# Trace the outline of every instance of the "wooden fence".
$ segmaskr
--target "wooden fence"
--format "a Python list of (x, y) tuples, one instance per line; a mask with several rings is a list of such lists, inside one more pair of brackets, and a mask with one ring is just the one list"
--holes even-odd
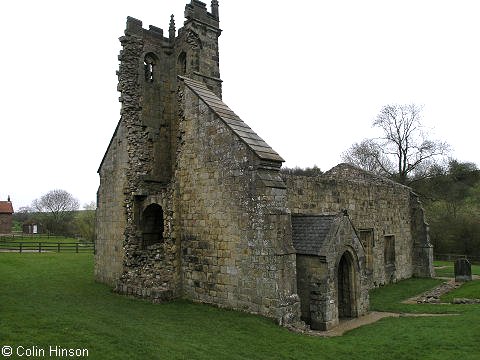
[(467, 258), (471, 263), (480, 264), (480, 257), (478, 256), (473, 256), (458, 254), (434, 254), (434, 260), (443, 261), (455, 261), (456, 259), (463, 258)]
[(14, 241), (0, 241), (0, 252), (36, 252), (40, 253), (45, 252), (53, 252), (88, 253), (95, 253), (95, 243), (71, 242), (58, 242)]

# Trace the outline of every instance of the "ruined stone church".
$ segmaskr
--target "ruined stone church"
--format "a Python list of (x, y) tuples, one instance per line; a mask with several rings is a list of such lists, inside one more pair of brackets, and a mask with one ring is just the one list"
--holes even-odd
[(210, 12), (203, 2), (192, 0), (185, 8), (185, 23), (177, 32), (172, 15), (168, 33), (154, 26), (144, 29), (141, 21), (128, 17), (124, 36), (120, 38), (122, 49), (119, 56), (118, 87), (121, 105), (121, 117), (99, 168), (100, 182), (97, 202), (95, 276), (98, 281), (111, 285), (117, 292), (158, 301), (183, 298), (263, 315), (287, 326), (304, 322), (314, 329), (330, 329), (342, 319), (360, 316), (368, 311), (368, 289), (414, 276), (429, 277), (433, 275), (432, 248), (429, 242), (428, 229), (418, 197), (407, 187), (343, 163), (322, 175), (310, 177), (282, 174), (280, 170), (284, 159), (222, 101), (222, 81), (220, 77), (218, 39), (220, 35), (218, 1), (212, 0)]

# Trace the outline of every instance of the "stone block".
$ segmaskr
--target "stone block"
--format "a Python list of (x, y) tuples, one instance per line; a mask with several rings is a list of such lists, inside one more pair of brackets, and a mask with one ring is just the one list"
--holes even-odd
[(460, 258), (462, 259), (457, 259), (454, 264), (454, 268), (455, 280), (457, 282), (463, 282), (472, 281), (471, 265), (467, 258)]

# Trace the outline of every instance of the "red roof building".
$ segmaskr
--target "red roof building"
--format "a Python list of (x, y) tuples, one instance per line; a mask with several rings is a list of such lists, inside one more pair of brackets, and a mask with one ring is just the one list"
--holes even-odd
[(13, 213), (14, 213), (12, 204), (9, 196), (7, 201), (0, 201), (0, 234), (10, 234), (12, 229), (13, 219)]

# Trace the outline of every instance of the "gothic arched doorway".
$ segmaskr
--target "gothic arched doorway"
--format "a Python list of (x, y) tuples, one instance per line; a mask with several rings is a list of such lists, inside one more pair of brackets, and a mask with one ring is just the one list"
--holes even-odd
[(338, 319), (357, 317), (355, 282), (355, 271), (354, 260), (351, 254), (347, 250), (342, 256), (338, 265), (337, 283)]

